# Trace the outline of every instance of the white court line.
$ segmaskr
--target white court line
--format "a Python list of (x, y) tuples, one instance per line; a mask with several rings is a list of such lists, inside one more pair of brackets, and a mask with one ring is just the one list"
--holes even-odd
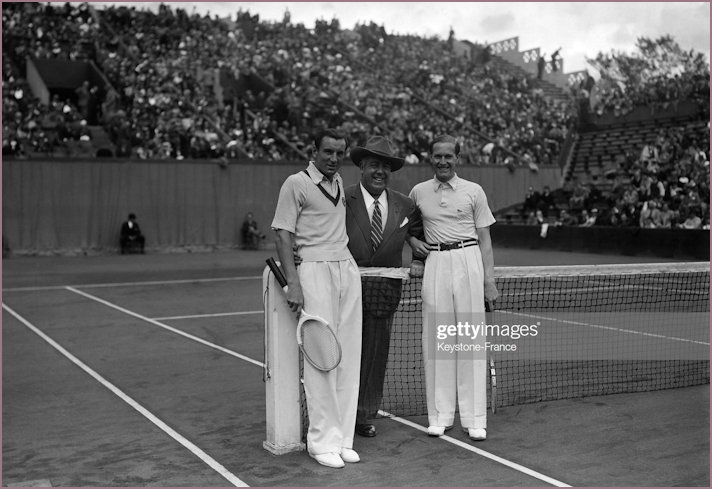
[(73, 355), (59, 344), (6, 305), (2, 303), (2, 308), (12, 315), (25, 326), (36, 334), (68, 359), (133, 408), (155, 425), (191, 452), (236, 487), (249, 487), (246, 483), (230, 472), (222, 465), (197, 446), (188, 440), (113, 384)]
[(691, 343), (706, 346), (710, 346), (709, 342), (688, 339), (640, 331), (583, 322), (543, 316), (528, 313), (499, 310), (498, 312), (532, 318), (545, 320), (578, 326), (583, 326), (596, 329), (610, 330), (620, 333), (631, 334), (674, 341)]
[(231, 312), (229, 313), (219, 313), (196, 315), (177, 316), (169, 317), (162, 317), (153, 318), (151, 319), (159, 321), (164, 320), (175, 320), (188, 319), (203, 318), (218, 317), (233, 316), (264, 314), (264, 310), (256, 310), (254, 311)]
[[(498, 456), (446, 435), (440, 437), (440, 439), (472, 452), (476, 454), (494, 461), (513, 469), (557, 487), (573, 487), (569, 485), (550, 477), (511, 461)], [(427, 434), (427, 428), (418, 424), (397, 416), (391, 414), (384, 411), (379, 411), (380, 414), (405, 425), (416, 429)]]
[[(85, 284), (74, 285), (75, 287), (90, 288), (104, 288), (124, 286), (159, 285), (163, 285), (207, 282), (233, 281), (254, 280), (262, 279), (262, 276), (250, 276), (246, 277), (205, 278), (201, 279), (189, 279), (158, 281), (128, 282), (107, 283)], [(58, 285), (56, 286), (17, 287), (15, 288), (2, 288), (3, 292), (36, 291), (59, 290), (69, 287), (68, 285)]]
[(197, 342), (215, 349), (227, 354), (241, 359), (263, 368), (266, 366), (263, 363), (246, 356), (240, 354), (216, 344), (209, 342), (198, 337), (164, 324), (158, 321), (139, 314), (124, 308), (82, 291), (76, 289), (72, 287), (66, 287), (67, 290), (83, 296), (126, 314), (150, 323), (190, 339)]

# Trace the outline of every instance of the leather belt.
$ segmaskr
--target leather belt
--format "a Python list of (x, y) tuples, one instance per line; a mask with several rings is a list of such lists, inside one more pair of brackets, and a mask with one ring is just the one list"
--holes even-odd
[(475, 238), (467, 240), (459, 241), (451, 243), (446, 243), (428, 244), (432, 247), (432, 251), (446, 251), (454, 249), (465, 248), (465, 247), (474, 246), (478, 245), (478, 239)]

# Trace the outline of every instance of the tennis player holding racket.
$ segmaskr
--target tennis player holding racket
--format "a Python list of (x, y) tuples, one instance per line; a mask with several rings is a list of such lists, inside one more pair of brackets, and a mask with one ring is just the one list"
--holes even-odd
[(433, 316), (439, 313), (452, 314), (455, 321), (471, 319), (473, 313), (485, 313), (485, 301), (493, 304), (499, 296), (494, 277), (494, 261), (489, 228), (495, 221), (481, 185), (457, 177), (456, 170), (459, 163), (460, 145), (453, 136), (443, 135), (434, 139), (430, 146), (434, 178), (416, 185), (409, 194), (422, 215), (425, 243), (412, 236), (409, 240), (412, 248), (418, 255), (427, 255), (422, 288), (423, 308), (423, 346), (427, 407), (429, 424), (428, 435), (441, 437), (453, 424), (456, 410), (458, 406), (461, 424), (472, 440), (481, 441), (486, 439), (486, 380), (487, 366), (485, 356), (457, 355), (449, 359), (438, 358), (436, 354)]
[[(353, 449), (353, 442), (358, 398), (362, 324), (361, 281), (358, 268), (349, 250), (345, 221), (346, 212), (343, 183), (338, 171), (345, 155), (349, 142), (346, 136), (335, 130), (328, 129), (319, 133), (313, 140), (313, 158), (306, 169), (288, 177), (281, 188), (272, 226), (277, 235), (277, 253), (288, 282), (287, 303), (296, 314), (305, 309), (310, 314), (324, 319), (333, 329), (342, 348), (341, 363), (334, 369), (326, 372), (317, 369), (307, 362), (304, 363), (304, 382), (309, 418), (307, 448), (309, 455), (319, 463), (328, 467), (341, 468), (345, 462), (354, 463), (361, 459)], [(297, 246), (302, 261), (298, 270), (294, 263), (293, 245)]]

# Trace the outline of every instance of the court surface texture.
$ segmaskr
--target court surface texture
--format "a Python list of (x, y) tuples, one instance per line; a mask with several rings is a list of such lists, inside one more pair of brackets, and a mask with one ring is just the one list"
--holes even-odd
[[(261, 447), (265, 437), (265, 398), (262, 363), (264, 357), (261, 276), (265, 261), (274, 251), (227, 251), (223, 252), (71, 257), (12, 257), (2, 262), (2, 447), (2, 485), (11, 486), (319, 486), (710, 486), (709, 385), (639, 394), (625, 394), (505, 407), (488, 416), (488, 440), (472, 443), (457, 426), (443, 438), (431, 438), (424, 433), (425, 417), (375, 420), (379, 436), (354, 440), (363, 461), (338, 470), (321, 467), (303, 451), (275, 457)], [(657, 262), (670, 260), (497, 248), (496, 264), (506, 266)]]

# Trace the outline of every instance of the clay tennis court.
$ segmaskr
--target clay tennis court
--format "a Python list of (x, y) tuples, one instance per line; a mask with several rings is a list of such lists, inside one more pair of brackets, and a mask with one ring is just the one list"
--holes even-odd
[[(424, 417), (409, 417), (405, 423), (390, 419), (376, 419), (378, 437), (354, 441), (363, 462), (338, 470), (319, 466), (303, 452), (274, 456), (261, 447), (265, 437), (265, 400), (262, 363), (264, 357), (261, 276), (267, 251), (214, 253), (71, 257), (18, 257), (3, 261), (3, 455), (2, 484), (10, 486), (417, 486), (709, 486), (709, 385), (636, 394), (625, 394), (504, 407), (489, 417), (487, 442), (473, 444), (457, 427), (440, 439), (427, 437), (419, 427), (426, 424)], [(499, 266), (663, 261), (654, 259), (502, 249), (495, 254)]]

